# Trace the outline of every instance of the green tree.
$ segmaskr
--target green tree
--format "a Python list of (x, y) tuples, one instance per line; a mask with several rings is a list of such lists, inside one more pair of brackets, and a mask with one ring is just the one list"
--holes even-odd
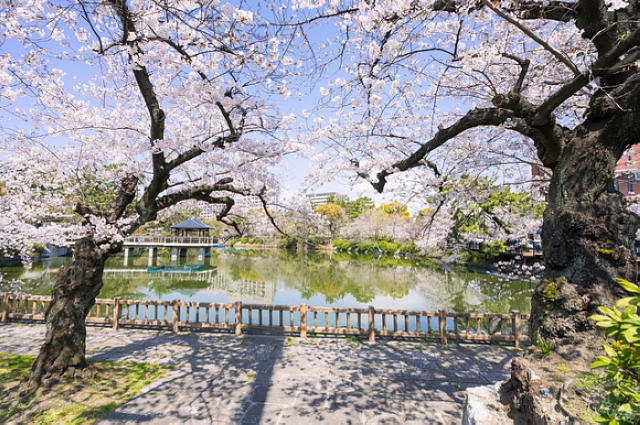
[(366, 211), (374, 209), (375, 205), (372, 199), (368, 197), (364, 196), (360, 197), (355, 200), (351, 201), (347, 201), (339, 199), (333, 195), (330, 195), (327, 199), (327, 203), (334, 203), (340, 206), (345, 210), (346, 216), (350, 219), (354, 219), (358, 217)]
[(328, 229), (330, 233), (332, 241), (336, 235), (340, 228), (341, 224), (345, 221), (346, 217), (345, 213), (342, 207), (337, 204), (333, 203), (326, 203), (315, 208), (314, 212), (323, 216), (327, 220), (328, 224)]
[(451, 229), (451, 236), (458, 240), (463, 239), (464, 235), (489, 236), (495, 236), (499, 234), (508, 235), (518, 230), (513, 222), (541, 219), (544, 208), (544, 203), (535, 202), (529, 193), (523, 192), (513, 192), (509, 186), (499, 186), (492, 180), (484, 177), (474, 178), (465, 175), (460, 178), (445, 185), (443, 191), (452, 197), (451, 205), (453, 212), (453, 225)]
[(384, 204), (379, 207), (378, 206), (378, 210), (388, 215), (395, 215), (409, 219), (410, 215), (406, 205), (395, 201), (390, 203)]

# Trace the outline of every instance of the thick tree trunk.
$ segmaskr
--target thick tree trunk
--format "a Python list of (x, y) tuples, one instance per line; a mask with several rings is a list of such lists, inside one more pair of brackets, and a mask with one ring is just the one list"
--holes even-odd
[(45, 314), (47, 328), (45, 342), (32, 366), (31, 373), (20, 389), (21, 394), (29, 394), (41, 387), (45, 388), (58, 381), (61, 376), (73, 376), (87, 365), (85, 357), (85, 340), (86, 334), (85, 319), (102, 287), (102, 276), (106, 254), (98, 248), (93, 240), (89, 237), (81, 239), (74, 245), (72, 264), (62, 268), (59, 272), (52, 296), (52, 301)]
[(636, 265), (633, 247), (637, 226), (637, 217), (627, 210), (625, 198), (613, 188), (613, 179), (616, 163), (625, 147), (615, 140), (607, 139), (604, 132), (576, 132), (573, 138), (568, 140), (553, 172), (547, 208), (545, 212), (542, 236), (547, 279), (539, 285), (532, 299), (531, 335), (533, 341), (571, 337), (594, 330), (593, 322), (587, 318), (601, 305), (611, 305), (623, 294), (615, 278), (636, 280)]

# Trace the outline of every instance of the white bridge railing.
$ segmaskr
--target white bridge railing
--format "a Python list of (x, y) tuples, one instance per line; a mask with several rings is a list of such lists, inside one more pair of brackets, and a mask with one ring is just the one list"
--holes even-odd
[(125, 239), (124, 245), (177, 245), (196, 245), (209, 246), (221, 243), (220, 242), (219, 238), (211, 237), (201, 237), (179, 236), (158, 237), (146, 236), (133, 236)]

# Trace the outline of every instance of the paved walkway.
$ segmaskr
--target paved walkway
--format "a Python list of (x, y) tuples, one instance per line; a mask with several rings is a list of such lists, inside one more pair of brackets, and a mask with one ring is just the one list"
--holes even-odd
[[(310, 338), (305, 341), (280, 335), (253, 335), (240, 337), (205, 332), (177, 334), (167, 331), (89, 327), (87, 333), (88, 356), (93, 359), (146, 362), (177, 365), (168, 375), (145, 388), (142, 394), (126, 402), (99, 422), (103, 424), (138, 423), (169, 424), (206, 423), (281, 424), (374, 424), (378, 423), (433, 424), (460, 424), (464, 389), (506, 379), (511, 358), (518, 352), (509, 347), (463, 344), (448, 344), (383, 340), (373, 345), (356, 343), (348, 339), (326, 338)], [(36, 355), (44, 334), (44, 325), (0, 324), (0, 352)]]

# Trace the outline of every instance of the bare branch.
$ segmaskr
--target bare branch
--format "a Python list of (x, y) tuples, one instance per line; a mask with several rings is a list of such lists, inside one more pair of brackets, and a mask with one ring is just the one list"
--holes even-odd
[(168, 170), (172, 170), (185, 163), (201, 155), (204, 151), (198, 146), (195, 146), (180, 154), (174, 159), (170, 161), (167, 165)]
[(351, 8), (349, 9), (339, 10), (332, 13), (323, 14), (317, 15), (311, 18), (304, 20), (292, 23), (288, 23), (276, 24), (279, 26), (286, 26), (290, 27), (295, 26), (299, 26), (311, 23), (318, 20), (332, 18), (356, 12), (360, 10), (359, 8)]
[(85, 218), (90, 215), (96, 216), (100, 216), (101, 214), (96, 210), (91, 207), (88, 206), (81, 203), (77, 203), (74, 207), (74, 211), (78, 214)]
[(522, 59), (516, 56), (507, 53), (503, 53), (502, 55), (517, 62), (520, 65), (521, 69), (518, 79), (512, 91), (516, 93), (520, 93), (522, 89), (522, 86), (530, 65), (530, 60), (526, 59)]
[(89, 15), (86, 10), (84, 3), (84, 1), (80, 0), (79, 3), (81, 7), (83, 16), (85, 20), (89, 25), (98, 42), (99, 46), (98, 54), (104, 54), (105, 50), (103, 46), (102, 39), (98, 33), (97, 32), (91, 20)]
[(429, 160), (425, 159), (423, 161), (425, 165), (432, 169), (432, 170), (437, 177), (441, 177), (441, 174), (436, 164)]

